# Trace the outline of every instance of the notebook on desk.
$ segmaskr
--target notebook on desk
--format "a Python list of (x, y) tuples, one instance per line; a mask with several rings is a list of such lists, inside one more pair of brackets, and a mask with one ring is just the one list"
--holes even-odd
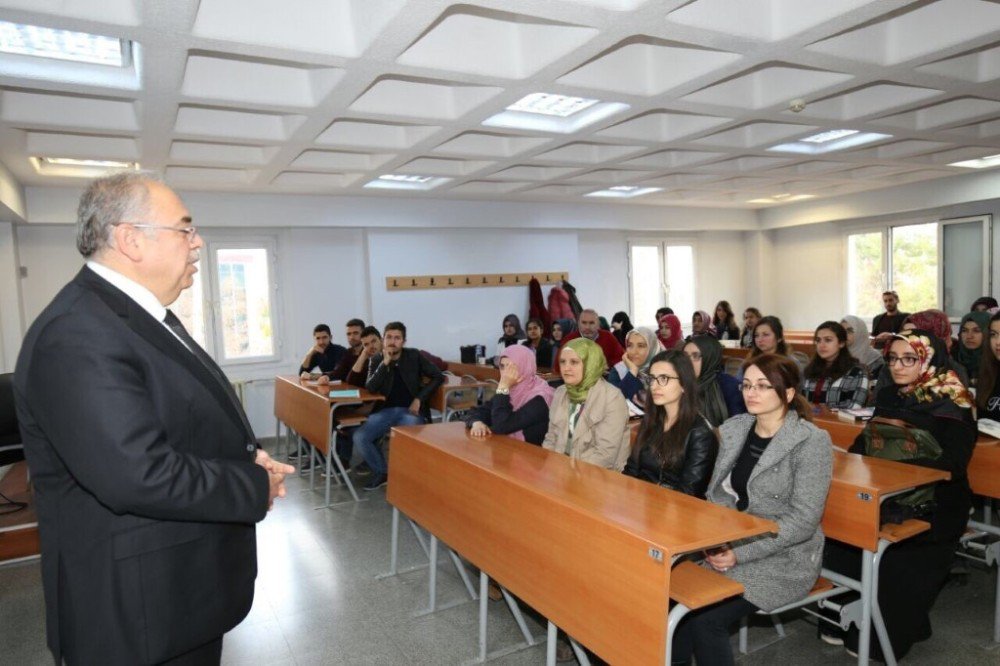
[(360, 398), (360, 391), (357, 389), (343, 389), (341, 390), (333, 390), (329, 391), (329, 397), (334, 398)]

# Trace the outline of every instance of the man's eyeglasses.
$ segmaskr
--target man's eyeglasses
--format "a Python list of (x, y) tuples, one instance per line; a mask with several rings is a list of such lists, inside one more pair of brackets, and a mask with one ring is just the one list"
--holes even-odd
[(905, 368), (913, 367), (919, 360), (919, 356), (911, 355), (898, 356), (894, 354), (889, 354), (886, 359), (886, 363), (890, 367), (898, 363)]
[(773, 390), (774, 386), (762, 382), (756, 384), (752, 384), (748, 382), (743, 382), (740, 387), (743, 393), (749, 393), (754, 392), (759, 394), (769, 390)]
[(164, 225), (158, 225), (145, 223), (119, 222), (111, 226), (118, 226), (127, 224), (135, 228), (158, 229), (164, 229), (179, 232), (186, 235), (189, 243), (193, 243), (198, 231), (197, 227), (193, 226), (187, 226), (179, 227)]
[(648, 388), (655, 382), (658, 386), (665, 387), (668, 385), (670, 380), (675, 380), (679, 381), (679, 376), (661, 375), (651, 375), (647, 373), (640, 373), (639, 378), (643, 385)]

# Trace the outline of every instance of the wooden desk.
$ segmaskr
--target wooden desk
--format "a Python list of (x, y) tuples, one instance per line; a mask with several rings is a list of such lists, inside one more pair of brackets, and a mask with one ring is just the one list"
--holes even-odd
[(450, 415), (450, 409), (448, 405), (448, 399), (451, 394), (461, 391), (470, 390), (477, 390), (493, 385), (490, 382), (481, 380), (479, 381), (462, 376), (457, 376), (453, 374), (445, 374), (445, 381), (435, 392), (431, 397), (429, 401), (429, 406), (433, 409), (439, 411), (442, 415), (442, 421), (447, 422)]
[[(295, 432), (324, 456), (326, 463), (326, 481), (325, 486), (326, 506), (330, 506), (330, 488), (332, 468), (336, 467), (355, 501), (361, 501), (339, 458), (332, 454), (332, 434), (336, 410), (384, 400), (384, 396), (346, 384), (320, 384), (291, 375), (275, 377), (274, 413), (280, 436), (280, 426), (283, 422), (289, 430)], [(329, 397), (329, 391), (357, 389), (358, 397)], [(314, 466), (310, 466), (310, 488), (314, 482)]]
[(0, 482), (0, 492), (12, 501), (25, 502), (28, 506), (16, 512), (0, 515), (0, 563), (7, 563), (32, 559), (40, 555), (40, 544), (34, 496), (28, 482), (27, 462), (21, 461), (14, 464)]
[(448, 371), (458, 376), (471, 376), (481, 380), (491, 380), (498, 381), (500, 376), (499, 369), (491, 365), (468, 364), (459, 362), (447, 361)]
[(671, 562), (681, 555), (775, 530), (775, 523), (724, 508), (500, 435), (478, 440), (468, 437), (462, 423), (394, 428), (390, 447), (388, 501), (610, 663), (665, 663)]

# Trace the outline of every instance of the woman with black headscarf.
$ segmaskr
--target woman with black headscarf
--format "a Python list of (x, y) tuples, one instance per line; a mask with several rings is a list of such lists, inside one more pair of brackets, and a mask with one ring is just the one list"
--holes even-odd
[(613, 334), (623, 349), (626, 347), (626, 340), (629, 332), (634, 328), (627, 313), (620, 311), (614, 314), (611, 320), (611, 328)]
[[(895, 657), (900, 661), (914, 644), (931, 636), (929, 611), (950, 570), (955, 550), (968, 520), (972, 497), (966, 470), (974, 449), (977, 433), (971, 413), (972, 398), (949, 364), (944, 342), (930, 331), (915, 329), (893, 335), (886, 347), (886, 363), (892, 380), (879, 386), (873, 418), (851, 448), (851, 452), (869, 455), (876, 453), (876, 447), (865, 445), (876, 438), (867, 436), (869, 429), (881, 427), (875, 417), (905, 422), (914, 444), (903, 448), (917, 448), (916, 456), (899, 462), (944, 470), (951, 474), (950, 480), (934, 484), (929, 502), (913, 505), (918, 517), (931, 523), (930, 530), (895, 545), (886, 551), (880, 562), (878, 600)], [(823, 566), (860, 580), (861, 556), (857, 549), (834, 542), (828, 542)], [(843, 638), (846, 648), (857, 650), (858, 630), (854, 626)], [(891, 449), (886, 429), (881, 436), (880, 452)], [(884, 662), (879, 645), (874, 640), (871, 650), (872, 657)], [(893, 499), (903, 506), (907, 501), (899, 497)], [(931, 435), (934, 441), (928, 445), (926, 435)]]
[(495, 359), (498, 360), (503, 352), (507, 347), (519, 344), (527, 338), (519, 319), (515, 314), (509, 314), (503, 318), (502, 326), (503, 334), (498, 340)]
[(746, 409), (738, 380), (723, 370), (723, 347), (717, 339), (709, 335), (697, 335), (683, 346), (683, 352), (691, 360), (697, 380), (698, 394), (702, 413), (713, 427), (717, 427), (728, 418), (735, 415), (746, 413)]

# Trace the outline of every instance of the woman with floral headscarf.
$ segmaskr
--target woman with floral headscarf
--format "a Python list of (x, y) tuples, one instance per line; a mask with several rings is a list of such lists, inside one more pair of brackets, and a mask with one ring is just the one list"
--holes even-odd
[[(944, 342), (929, 330), (914, 329), (893, 335), (886, 347), (886, 362), (892, 380), (880, 386), (876, 397), (874, 416), (898, 420), (930, 434), (941, 448), (941, 454), (935, 458), (916, 458), (900, 462), (945, 470), (951, 474), (951, 479), (934, 485), (933, 501), (921, 517), (931, 524), (930, 530), (893, 546), (881, 557), (878, 600), (896, 660), (902, 659), (913, 644), (931, 637), (929, 612), (936, 596), (948, 575), (954, 552), (968, 520), (971, 498), (967, 469), (976, 441), (976, 429), (971, 413), (971, 396), (949, 365)], [(824, 562), (825, 567), (860, 579), (861, 559), (859, 550), (834, 542), (828, 542)], [(856, 651), (858, 632), (855, 626), (844, 637), (845, 646)], [(864, 438), (858, 437), (851, 449), (853, 453), (865, 453)], [(877, 641), (873, 641), (871, 657), (884, 661)]]
[(576, 338), (566, 343), (560, 355), (559, 366), (564, 385), (556, 389), (550, 406), (548, 430), (542, 444), (544, 448), (615, 471), (622, 471), (630, 452), (630, 432), (628, 426), (628, 409), (622, 392), (602, 378), (606, 363), (603, 351), (596, 343), (586, 338)]
[(953, 360), (967, 371), (971, 385), (975, 385), (979, 372), (983, 351), (986, 347), (986, 339), (989, 332), (991, 314), (986, 311), (972, 311), (963, 316), (960, 323), (958, 344), (954, 345), (951, 352)]
[(645, 402), (645, 397), (642, 393), (643, 386), (640, 380), (640, 373), (648, 371), (651, 359), (663, 350), (655, 333), (650, 328), (640, 327), (632, 329), (625, 337), (625, 352), (621, 361), (613, 366), (607, 377), (608, 382), (620, 389), (627, 400), (634, 400), (636, 404), (641, 406)]

